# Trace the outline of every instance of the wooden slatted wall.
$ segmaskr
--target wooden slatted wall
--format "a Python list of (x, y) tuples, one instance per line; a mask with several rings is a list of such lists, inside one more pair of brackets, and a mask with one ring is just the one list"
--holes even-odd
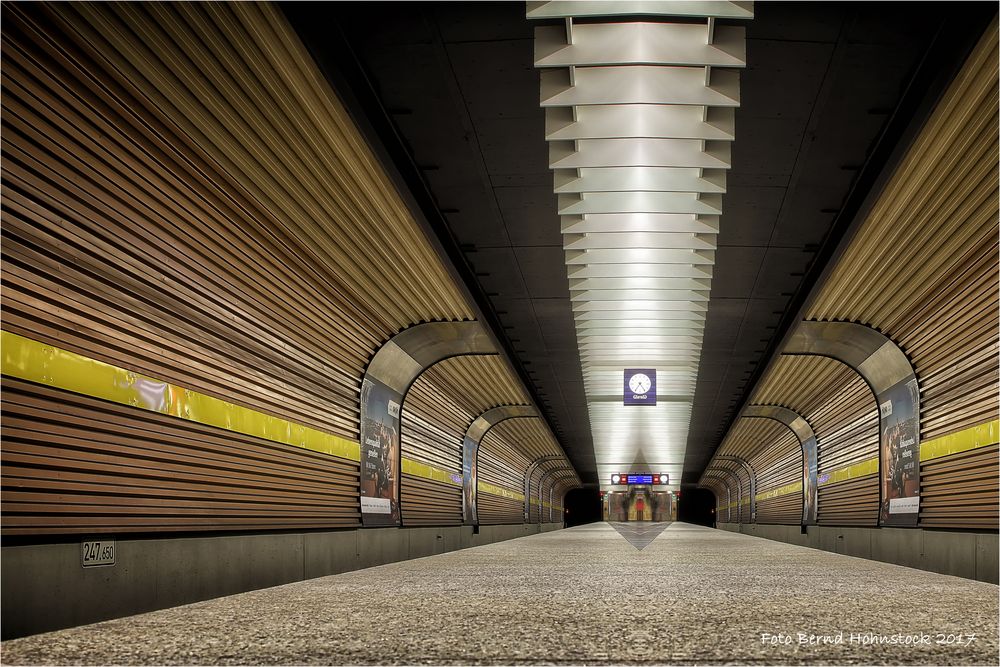
[[(859, 230), (810, 305), (806, 319), (824, 321), (853, 321), (871, 326), (894, 340), (910, 358), (921, 385), (921, 445), (952, 437), (966, 444), (958, 451), (931, 449), (932, 457), (921, 455), (921, 527), (998, 528), (997, 500), (1000, 493), (995, 422), (998, 411), (998, 243), (998, 102), (997, 25), (994, 21), (906, 154)], [(750, 402), (783, 405), (805, 416), (816, 433), (819, 445), (819, 523), (831, 525), (878, 525), (878, 415), (874, 397), (861, 377), (832, 360), (802, 357), (778, 359), (763, 380)], [(718, 450), (723, 453), (736, 425)]]
[(751, 523), (750, 482), (750, 477), (747, 472), (741, 465), (730, 463), (730, 467), (735, 473), (740, 481), (742, 501), (737, 513), (738, 520), (742, 523)]
[[(371, 152), (297, 39), (273, 7), (254, 4), (6, 4), (3, 25), (3, 326), (6, 331), (332, 434), (357, 440), (359, 382), (370, 354), (397, 331), (428, 319), (466, 319), (473, 316)], [(81, 530), (203, 530), (357, 525), (357, 463), (4, 378), (3, 532), (73, 532)]]
[(438, 479), (407, 472), (405, 461), (401, 485), (401, 508), (404, 525), (456, 525), (462, 523), (462, 445), (466, 431), (473, 421), (485, 411), (498, 405), (528, 405), (528, 398), (506, 363), (497, 355), (456, 356), (440, 362), (421, 374), (408, 393), (403, 405), (401, 445), (403, 459), (427, 466), (440, 474)]
[(992, 529), (997, 527), (1000, 496), (998, 492), (997, 472), (1000, 461), (997, 444), (983, 447), (938, 458), (925, 462), (921, 467), (921, 489), (920, 524), (927, 527), (937, 527), (983, 529)]
[[(749, 461), (757, 476), (757, 523), (798, 524), (801, 520), (803, 501), (801, 484), (802, 454), (800, 443), (791, 430), (772, 420), (757, 420), (758, 424), (750, 426), (757, 428), (759, 441), (767, 444)], [(799, 487), (790, 490), (797, 482)]]
[(727, 483), (732, 489), (733, 494), (732, 502), (737, 503), (732, 509), (734, 522), (750, 523), (750, 479), (743, 467), (738, 463), (727, 460), (716, 460), (713, 465), (713, 469), (725, 471)]
[[(543, 422), (537, 419), (511, 419), (500, 423), (488, 431), (480, 447), (478, 465), (479, 473), (478, 504), (480, 524), (519, 523), (523, 521), (524, 500), (523, 495), (524, 475), (530, 463), (543, 456), (561, 454), (557, 443)], [(558, 463), (546, 463), (539, 466), (534, 478), (539, 480), (544, 471), (566, 462)], [(538, 521), (538, 507), (532, 509), (531, 516), (533, 521)], [(532, 497), (537, 498), (537, 483), (532, 483)], [(546, 500), (551, 478), (545, 484)]]
[[(719, 522), (734, 522), (736, 517), (735, 510), (731, 507), (729, 498), (732, 495), (729, 482), (720, 472), (716, 471), (708, 470), (701, 480), (700, 485), (711, 490), (715, 497), (715, 502), (716, 520)], [(735, 502), (735, 496), (732, 501)]]
[(445, 473), (445, 478), (453, 477), (455, 481), (435, 480), (403, 470), (401, 475), (400, 504), (403, 525), (457, 525), (462, 523), (462, 444), (465, 432), (475, 416), (458, 405), (452, 397), (438, 393), (431, 377), (432, 369), (426, 372), (411, 386), (403, 405), (401, 424), (401, 449), (404, 460), (415, 461)]
[[(529, 463), (528, 459), (518, 451), (516, 441), (508, 439), (505, 426), (512, 422), (508, 421), (493, 427), (484, 437), (479, 449), (478, 470), (479, 485), (477, 491), (477, 501), (480, 524), (522, 523), (523, 519), (523, 475)], [(505, 490), (508, 493), (501, 495), (489, 487)]]
[(4, 382), (4, 534), (303, 528), (358, 525), (358, 467), (356, 463), (294, 447), (198, 424), (17, 380)]
[[(800, 523), (802, 508), (801, 468), (802, 464), (801, 446), (791, 430), (773, 419), (743, 418), (736, 422), (719, 448), (719, 453), (738, 457), (748, 462), (754, 471), (756, 479), (757, 523)], [(722, 465), (726, 462), (713, 460), (708, 470)], [(732, 513), (734, 521), (739, 514), (735, 506)], [(732, 503), (737, 500), (734, 488)], [(798, 481), (798, 488), (793, 488)]]
[(868, 386), (858, 374), (845, 364), (829, 358), (814, 356), (782, 356), (775, 363), (754, 393), (752, 402), (783, 405), (804, 417), (816, 435), (818, 447), (818, 523), (822, 525), (877, 525), (879, 490), (877, 468), (870, 465), (878, 456), (878, 413), (875, 398)]
[(544, 469), (536, 469), (533, 473), (530, 482), (529, 513), (529, 523), (538, 523), (540, 511), (538, 503), (533, 501), (539, 497), (540, 491), (539, 484), (544, 473)]
[[(921, 436), (923, 442), (968, 429), (996, 419), (998, 411), (997, 323), (998, 319), (997, 223), (998, 215), (998, 87), (997, 26), (995, 20), (927, 122), (809, 310), (806, 318), (856, 321), (875, 327), (897, 342), (910, 358), (921, 385)], [(923, 462), (932, 508), (921, 516), (922, 525), (955, 527), (982, 526), (997, 527), (996, 513), (981, 514), (982, 492), (996, 493), (997, 479), (990, 455), (977, 453), (954, 461), (962, 461), (969, 475), (939, 475), (936, 469), (949, 469), (945, 462)], [(970, 510), (941, 513), (939, 507), (948, 504)], [(992, 483), (981, 482), (991, 475)]]
[[(567, 465), (561, 459), (540, 464), (532, 476), (531, 485), (530, 522), (538, 522), (540, 517), (548, 517), (548, 508), (543, 505), (548, 502), (548, 491), (553, 485), (553, 481), (559, 479), (562, 474), (561, 468)], [(531, 458), (536, 458), (540, 455), (536, 454)], [(544, 435), (539, 432), (539, 436)]]
[[(546, 462), (538, 466), (538, 471), (533, 475), (532, 486), (532, 498), (538, 498), (538, 492), (542, 492), (541, 500), (536, 504), (531, 502), (532, 521), (538, 521), (539, 513), (546, 522), (550, 514), (548, 506), (549, 500), (549, 489), (554, 487), (556, 492), (552, 496), (552, 503), (561, 503), (561, 489), (567, 490), (579, 485), (580, 481), (575, 472), (566, 470), (568, 464), (565, 458)], [(522, 421), (510, 423), (511, 431), (522, 445), (529, 458), (533, 460), (558, 453), (558, 446), (547, 427), (540, 421)], [(543, 488), (539, 489), (538, 485), (543, 482), (542, 477), (546, 472), (550, 473), (545, 477)], [(561, 520), (561, 514), (551, 513), (557, 520)]]

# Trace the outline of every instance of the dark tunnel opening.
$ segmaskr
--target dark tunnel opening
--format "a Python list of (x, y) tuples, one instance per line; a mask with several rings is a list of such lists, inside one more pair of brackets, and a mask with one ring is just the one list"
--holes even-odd
[(567, 494), (564, 505), (565, 506), (564, 515), (566, 527), (568, 527), (601, 521), (602, 517), (601, 500), (599, 490), (596, 486), (572, 489)]
[(684, 486), (678, 495), (677, 518), (680, 521), (710, 527), (715, 527), (715, 517), (714, 513), (715, 503), (715, 498), (713, 493), (707, 489)]

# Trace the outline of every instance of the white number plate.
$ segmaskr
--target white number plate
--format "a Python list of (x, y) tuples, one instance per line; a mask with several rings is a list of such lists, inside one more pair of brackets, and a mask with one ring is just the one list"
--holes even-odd
[(81, 562), (83, 567), (106, 566), (115, 566), (116, 546), (115, 540), (110, 540), (103, 540), (85, 541), (81, 542)]

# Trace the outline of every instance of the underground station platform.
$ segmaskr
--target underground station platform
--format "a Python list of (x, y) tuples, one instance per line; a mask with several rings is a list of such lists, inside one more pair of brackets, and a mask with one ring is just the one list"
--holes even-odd
[(0, 324), (0, 665), (507, 664), (998, 665), (1000, 529), (1000, 34), (996, 2), (802, 2), (722, 0), (550, 0), (479, 2), (1, 2)]
[(860, 664), (995, 665), (998, 649), (997, 589), (995, 585), (678, 522), (656, 523), (595, 523), (266, 589), (2, 643), (4, 664), (99, 665), (136, 664), (331, 664), (503, 664)]

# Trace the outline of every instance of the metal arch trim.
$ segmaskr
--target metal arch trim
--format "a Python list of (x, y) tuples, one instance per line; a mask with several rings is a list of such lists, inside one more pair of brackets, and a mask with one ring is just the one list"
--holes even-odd
[[(706, 470), (706, 476), (710, 473), (723, 473), (735, 480), (737, 492), (737, 508), (742, 503), (742, 489), (737, 475), (733, 471), (720, 467)], [(714, 477), (725, 483), (727, 494), (727, 522), (732, 522), (732, 507), (733, 505), (731, 487), (728, 483), (724, 481), (724, 478), (716, 474)], [(741, 524), (739, 513), (737, 515), (737, 522)]]
[(397, 334), (377, 351), (369, 363), (362, 381), (360, 401), (360, 503), (363, 526), (398, 526), (401, 522), (400, 493), (401, 469), (401, 406), (410, 387), (419, 375), (432, 365), (446, 358), (465, 355), (495, 355), (498, 350), (481, 324), (475, 321), (434, 322), (415, 325)]
[(893, 341), (872, 327), (852, 322), (832, 322), (802, 321), (796, 327), (782, 351), (783, 354), (817, 355), (836, 359), (848, 365), (864, 378), (877, 396), (915, 374), (908, 358)]
[(741, 465), (748, 475), (749, 481), (749, 491), (750, 523), (756, 523), (756, 486), (755, 473), (750, 463), (739, 457), (730, 455), (718, 455), (716, 459), (735, 462)]
[(365, 374), (365, 379), (375, 379), (404, 395), (409, 387), (424, 370), (441, 361), (450, 357), (466, 355), (494, 355), (500, 353), (479, 321), (462, 321), (458, 322), (433, 322), (415, 325), (398, 333), (378, 350), (370, 362)]
[(814, 431), (805, 418), (795, 411), (781, 406), (763, 405), (747, 405), (741, 413), (742, 418), (765, 418), (777, 421), (793, 432), (800, 443), (803, 457), (803, 471), (802, 476), (803, 494), (802, 525), (816, 525), (818, 516), (818, 444)]
[(910, 361), (896, 343), (880, 332), (868, 326), (851, 322), (831, 322), (801, 321), (796, 327), (782, 352), (786, 354), (809, 354), (829, 357), (847, 364), (866, 381), (874, 394), (879, 408), (879, 476), (880, 494), (879, 525), (915, 526), (919, 520), (920, 478), (920, 412), (919, 381)]
[(521, 418), (539, 418), (538, 412), (530, 405), (505, 405), (492, 408), (479, 415), (469, 426), (463, 439), (462, 451), (463, 455), (462, 476), (463, 480), (462, 513), (464, 525), (478, 525), (478, 505), (477, 501), (478, 473), (478, 456), (480, 444), (486, 433), (494, 426), (508, 419)]
[(487, 432), (494, 426), (508, 419), (519, 418), (540, 418), (539, 412), (531, 405), (503, 405), (486, 410), (474, 420), (467, 430), (465, 437), (480, 442)]

